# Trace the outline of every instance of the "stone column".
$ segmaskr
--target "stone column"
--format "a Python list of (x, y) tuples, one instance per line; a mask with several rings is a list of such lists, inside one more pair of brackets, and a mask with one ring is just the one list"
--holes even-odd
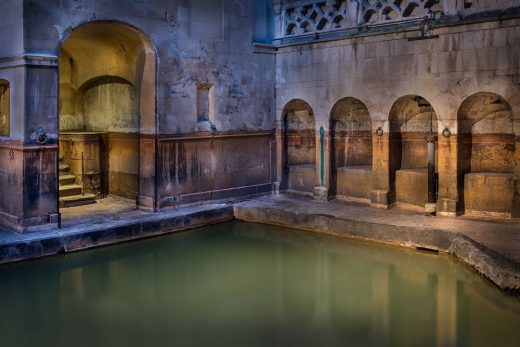
[(20, 153), (23, 157), (23, 170), (22, 175), (23, 195), (15, 198), (23, 200), (23, 213), (18, 218), (18, 222), (15, 226), (16, 230), (22, 232), (33, 230), (43, 227), (46, 229), (56, 226), (58, 221), (58, 174), (57, 170), (58, 152), (58, 136), (59, 132), (58, 117), (58, 58), (48, 56), (36, 57), (29, 58), (38, 62), (36, 67), (33, 61), (27, 62), (23, 68), (25, 72), (24, 99), (24, 113), (12, 116), (24, 118), (23, 135), (23, 144)]
[(273, 187), (272, 189), (274, 194), (279, 194), (280, 190), (280, 186), (282, 179), (283, 171), (283, 157), (282, 153), (283, 149), (283, 140), (282, 121), (277, 119), (275, 126), (273, 130), (273, 134), (271, 152), (271, 171)]
[(328, 122), (316, 121), (316, 166), (315, 164), (316, 171), (315, 176), (314, 199), (321, 201), (328, 201), (329, 175), (330, 145), (330, 134)]
[(375, 131), (373, 131), (372, 138), (372, 148), (373, 152), (372, 167), (372, 174), (373, 180), (371, 196), (371, 206), (373, 207), (387, 209), (394, 203), (395, 192), (391, 191), (390, 180), (390, 138), (388, 130), (388, 126), (379, 121), (379, 124), (374, 122)]
[(451, 130), (448, 128), (444, 128), (438, 138), (438, 166), (439, 184), (437, 204), (437, 215), (444, 216), (456, 216), (458, 207), (458, 161), (458, 142), (457, 135), (451, 134)]

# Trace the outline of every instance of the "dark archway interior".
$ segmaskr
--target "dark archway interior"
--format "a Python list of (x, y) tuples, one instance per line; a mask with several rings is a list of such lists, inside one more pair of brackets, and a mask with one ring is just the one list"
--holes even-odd
[(332, 109), (330, 120), (331, 151), (330, 166), (330, 184), (329, 193), (330, 197), (339, 196), (366, 199), (368, 199), (371, 190), (372, 158), (372, 124), (367, 107), (360, 101), (354, 98), (344, 98), (337, 102)]
[(146, 46), (138, 33), (123, 25), (108, 23), (90, 23), (77, 28), (62, 45), (60, 53), (60, 105), (59, 109), (60, 127), (60, 206), (65, 207), (91, 203), (97, 199), (112, 195), (135, 200), (138, 194), (140, 109), (142, 100), (141, 85), (145, 78)]
[(427, 100), (419, 96), (412, 95), (400, 98), (393, 105), (390, 112), (390, 184), (391, 190), (395, 195), (395, 202), (423, 207), (428, 199), (428, 160), (427, 137), (431, 133), (435, 142), (436, 164), (438, 160), (437, 156), (438, 128), (437, 116), (433, 108)]
[(513, 193), (513, 179), (515, 167), (515, 139), (513, 123), (514, 121), (512, 109), (502, 97), (496, 94), (483, 92), (475, 94), (467, 98), (461, 105), (458, 111), (458, 184), (460, 212), (472, 212), (510, 213)]
[(314, 185), (316, 158), (316, 148), (315, 121), (313, 112), (309, 105), (303, 100), (293, 100), (286, 105), (283, 112), (283, 170), (281, 188), (296, 192), (307, 193), (312, 193)]

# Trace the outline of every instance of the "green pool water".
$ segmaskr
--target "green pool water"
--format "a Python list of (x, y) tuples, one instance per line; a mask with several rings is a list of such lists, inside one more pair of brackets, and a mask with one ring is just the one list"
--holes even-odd
[(0, 346), (356, 346), (520, 346), (520, 302), (518, 298), (503, 293), (463, 264), (444, 256), (260, 225), (234, 222), (101, 249), (0, 267)]

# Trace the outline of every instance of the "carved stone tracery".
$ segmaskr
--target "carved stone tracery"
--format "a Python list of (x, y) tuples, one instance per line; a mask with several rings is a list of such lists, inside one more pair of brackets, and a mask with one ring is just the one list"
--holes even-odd
[(422, 18), (436, 12), (442, 12), (441, 0), (337, 0), (315, 1), (304, 1), (292, 2), (282, 5), (282, 36), (286, 37), (312, 33), (317, 33), (374, 24), (379, 24), (388, 22)]

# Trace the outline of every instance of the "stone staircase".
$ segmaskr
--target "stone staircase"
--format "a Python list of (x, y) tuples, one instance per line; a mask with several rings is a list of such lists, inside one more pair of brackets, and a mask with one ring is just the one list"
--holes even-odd
[(63, 162), (63, 158), (61, 155), (59, 158), (59, 197), (60, 207), (69, 207), (86, 205), (95, 203), (96, 196), (93, 194), (83, 194), (83, 188), (81, 185), (75, 184), (75, 176), (71, 174), (71, 170), (69, 165)]

